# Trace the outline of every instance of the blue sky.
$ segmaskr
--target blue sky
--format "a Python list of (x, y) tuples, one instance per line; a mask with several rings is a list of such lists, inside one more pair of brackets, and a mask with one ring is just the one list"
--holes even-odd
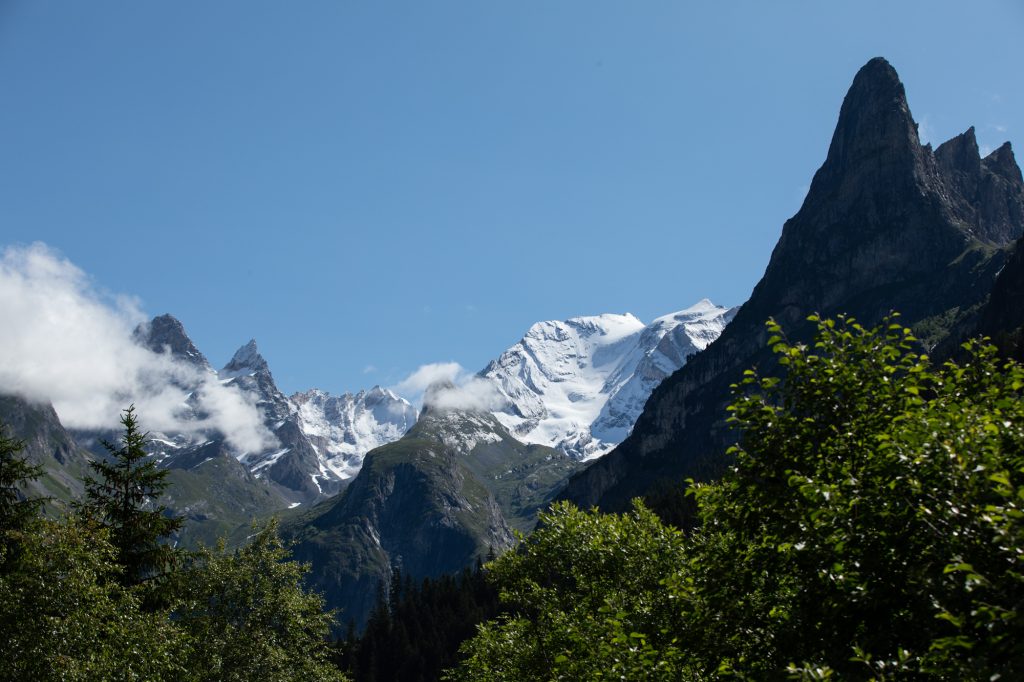
[(87, 273), (104, 292), (136, 296), (147, 314), (174, 313), (216, 367), (254, 336), (285, 392), (317, 386), (335, 392), (396, 383), (423, 363), (455, 361), (474, 372), (510, 345), (535, 321), (606, 312), (631, 312), (646, 321), (708, 297), (721, 304), (741, 304), (761, 275), (785, 220), (797, 210), (812, 174), (823, 160), (843, 96), (858, 67), (875, 55), (886, 56), (899, 72), (925, 139), (936, 144), (974, 125), (983, 148), (1020, 140), (1024, 118), (1024, 4), (1011, 0), (983, 2), (646, 2), (137, 2), (4, 0), (0, 13), (0, 247), (43, 241)]

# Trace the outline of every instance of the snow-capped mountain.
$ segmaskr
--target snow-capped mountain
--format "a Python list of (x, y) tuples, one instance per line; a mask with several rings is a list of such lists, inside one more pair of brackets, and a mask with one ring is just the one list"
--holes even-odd
[(490, 363), (479, 375), (493, 382), (507, 403), (495, 415), (515, 436), (527, 442), (552, 446), (578, 459), (590, 459), (604, 454), (627, 436), (647, 399), (659, 382), (684, 364), (688, 357), (714, 341), (733, 317), (735, 310), (717, 306), (706, 299), (685, 310), (667, 315), (647, 325), (632, 315), (608, 314), (537, 323), (531, 327), (521, 341)]
[(453, 573), (494, 551), (503, 551), (515, 543), (513, 531), (528, 532), (536, 523), (536, 511), (546, 507), (580, 464), (557, 450), (516, 440), (490, 412), (448, 408), (449, 400), (434, 401), (441, 394), (459, 390), (451, 384), (428, 389), (419, 421), (401, 438), (369, 452), (357, 476), (340, 494), (313, 509), (307, 516), (283, 524), (283, 535), (298, 540), (293, 550), (296, 559), (310, 562), (309, 584), (324, 596), (328, 608), (339, 607), (359, 625), (364, 623), (373, 605), (376, 586), (389, 584), (394, 566), (401, 566), (402, 573), (420, 578)]
[[(479, 374), (494, 385), (505, 406), (493, 414), (504, 427), (524, 442), (552, 446), (579, 460), (600, 456), (626, 437), (655, 385), (685, 363), (687, 357), (715, 339), (731, 317), (731, 312), (704, 300), (687, 310), (662, 317), (647, 325), (630, 314), (573, 318), (563, 322), (542, 322), (532, 326), (524, 338)], [(258, 409), (268, 435), (265, 447), (239, 452), (219, 434), (199, 427), (188, 433), (154, 433), (154, 452), (166, 466), (187, 468), (219, 454), (236, 458), (254, 475), (272, 483), (292, 502), (311, 502), (337, 493), (360, 471), (365, 453), (401, 438), (418, 420), (411, 403), (382, 387), (338, 396), (314, 389), (287, 397), (280, 391), (254, 340), (242, 346), (219, 372), (213, 369), (175, 318), (165, 314), (136, 331), (138, 343), (196, 369), (183, 373), (190, 396), (181, 413), (191, 425), (205, 419), (204, 407), (196, 398), (210, 381), (237, 390)]]
[(415, 408), (407, 401), (387, 389), (376, 386), (368, 391), (361, 390), (356, 394), (346, 393), (338, 397), (317, 389), (292, 394), (290, 400), (297, 408), (302, 431), (312, 444), (325, 467), (342, 480), (350, 478), (358, 472), (365, 454), (376, 447), (398, 440), (415, 424), (417, 417)]
[(197, 368), (200, 372), (182, 373), (196, 384), (181, 387), (192, 392), (182, 412), (187, 421), (198, 422), (205, 416), (195, 399), (203, 381), (213, 380), (226, 387), (238, 389), (259, 410), (264, 427), (272, 435), (270, 446), (258, 450), (240, 451), (229, 446), (220, 433), (203, 431), (204, 438), (197, 439), (195, 434), (152, 432), (152, 450), (166, 466), (188, 468), (220, 452), (236, 458), (256, 476), (272, 482), (287, 497), (296, 502), (308, 502), (337, 493), (357, 471), (367, 451), (401, 437), (416, 420), (415, 409), (407, 401), (380, 387), (352, 395), (333, 396), (323, 391), (313, 390), (287, 397), (277, 387), (269, 366), (253, 340), (242, 346), (219, 372), (213, 369), (188, 337), (181, 323), (170, 315), (162, 315), (136, 331), (136, 341), (157, 353), (166, 353), (177, 362)]

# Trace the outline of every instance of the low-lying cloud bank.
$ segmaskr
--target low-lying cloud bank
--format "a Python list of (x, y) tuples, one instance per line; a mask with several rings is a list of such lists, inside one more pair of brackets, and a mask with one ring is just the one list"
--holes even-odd
[(7, 247), (0, 256), (0, 315), (5, 329), (0, 335), (0, 392), (17, 394), (31, 400), (52, 402), (63, 423), (70, 428), (89, 429), (118, 428), (120, 412), (134, 402), (144, 429), (199, 438), (215, 430), (223, 434), (231, 446), (242, 452), (254, 452), (274, 446), (274, 437), (266, 430), (252, 396), (221, 384), (215, 375), (143, 347), (133, 340), (133, 330), (148, 319), (135, 298), (102, 293), (84, 272), (45, 245), (37, 243), (27, 247)]

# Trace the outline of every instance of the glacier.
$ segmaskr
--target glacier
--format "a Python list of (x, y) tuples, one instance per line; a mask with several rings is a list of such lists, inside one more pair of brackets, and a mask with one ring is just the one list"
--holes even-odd
[(646, 325), (632, 314), (607, 314), (536, 323), (523, 338), (480, 372), (479, 376), (493, 382), (504, 399), (504, 405), (493, 414), (508, 430), (523, 441), (554, 447), (581, 461), (603, 456), (629, 434), (649, 395), (663, 379), (681, 367), (691, 355), (704, 349), (721, 334), (738, 309), (721, 307), (704, 298), (691, 307), (658, 318)]

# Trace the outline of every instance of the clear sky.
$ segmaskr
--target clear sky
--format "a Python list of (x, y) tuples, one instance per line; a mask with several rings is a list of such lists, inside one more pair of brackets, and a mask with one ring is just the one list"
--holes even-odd
[(285, 393), (315, 386), (335, 392), (396, 383), (423, 363), (455, 361), (473, 372), (518, 340), (532, 322), (606, 312), (632, 312), (646, 322), (705, 297), (726, 305), (742, 304), (763, 272), (783, 222), (797, 210), (814, 171), (823, 161), (843, 96), (858, 68), (872, 56), (886, 56), (900, 74), (924, 139), (936, 144), (975, 124), (982, 148), (1024, 141), (1024, 4), (1017, 0), (961, 2), (846, 2), (519, 1), (297, 2), (0, 0), (0, 247), (43, 241), (90, 275), (96, 288), (136, 296), (147, 314), (174, 313), (216, 367), (254, 336)]

